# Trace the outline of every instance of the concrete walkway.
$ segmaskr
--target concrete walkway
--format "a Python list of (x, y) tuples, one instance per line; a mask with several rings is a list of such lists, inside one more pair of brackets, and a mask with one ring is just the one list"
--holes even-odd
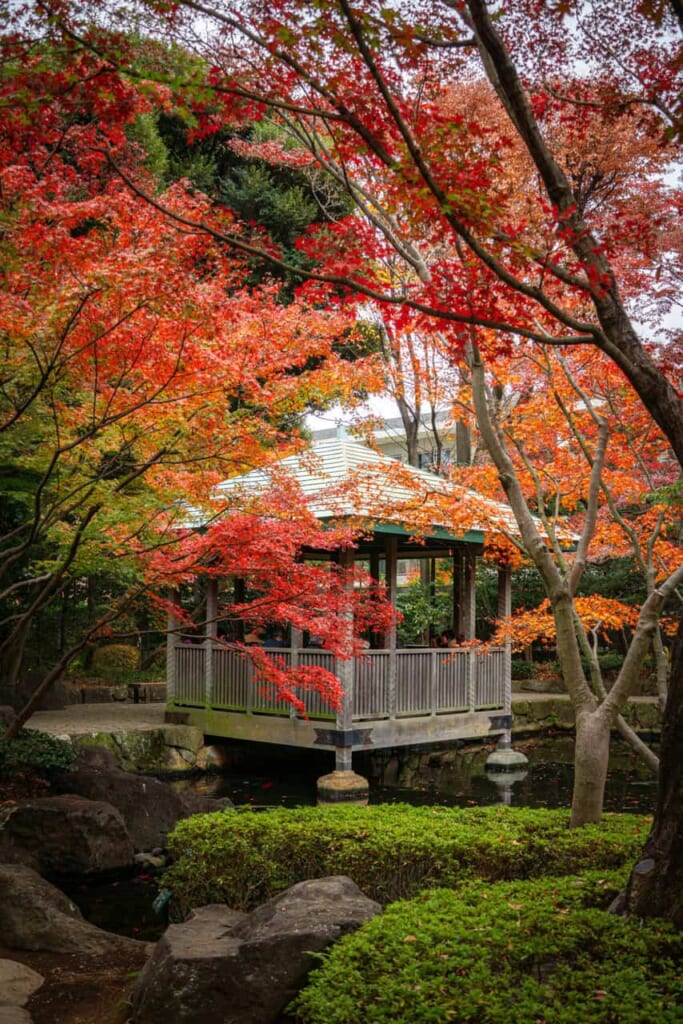
[[(28, 721), (27, 727), (58, 736), (89, 734), (118, 731), (124, 732), (153, 730), (164, 725), (165, 706), (163, 702), (153, 703), (140, 703), (112, 702), (108, 703), (75, 704), (60, 710), (36, 712)], [(513, 705), (521, 701), (528, 702), (553, 701), (562, 702), (569, 701), (566, 694), (527, 692), (515, 692), (513, 696)], [(631, 697), (632, 702), (637, 704), (656, 703), (656, 697)]]
[(164, 723), (165, 703), (139, 703), (112, 702), (110, 703), (75, 704), (60, 710), (35, 712), (26, 724), (27, 728), (39, 730), (56, 736), (71, 736), (104, 732), (116, 732), (145, 731), (160, 728)]

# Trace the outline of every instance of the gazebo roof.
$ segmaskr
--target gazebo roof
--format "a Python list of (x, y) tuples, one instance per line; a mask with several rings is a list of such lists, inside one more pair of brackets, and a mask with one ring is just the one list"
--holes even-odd
[[(370, 520), (376, 531), (408, 535), (417, 533), (426, 538), (448, 542), (482, 543), (485, 532), (495, 529), (496, 522), (501, 529), (514, 530), (515, 524), (511, 509), (506, 504), (487, 499), (473, 490), (462, 488), (459, 520), (456, 528), (438, 507), (438, 499), (453, 493), (453, 487), (442, 477), (404, 464), (344, 435), (315, 442), (310, 449), (300, 454), (288, 456), (269, 469), (258, 469), (239, 477), (231, 478), (218, 485), (216, 494), (224, 499), (231, 492), (256, 493), (267, 490), (284, 473), (298, 484), (312, 513), (321, 520), (356, 518)], [(413, 527), (419, 510), (421, 522), (419, 530)]]

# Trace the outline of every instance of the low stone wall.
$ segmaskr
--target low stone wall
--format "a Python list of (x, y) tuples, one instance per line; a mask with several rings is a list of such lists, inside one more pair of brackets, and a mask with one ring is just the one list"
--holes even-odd
[(71, 736), (75, 747), (99, 746), (109, 750), (114, 756), (119, 767), (127, 771), (153, 772), (158, 771), (190, 771), (220, 764), (220, 753), (212, 747), (205, 745), (203, 733), (194, 726), (165, 724), (157, 728), (141, 730), (122, 731), (115, 729)]
[(112, 685), (104, 683), (68, 684), (66, 704), (93, 703), (97, 704), (115, 702), (152, 703), (163, 703), (166, 699), (166, 684), (162, 681), (151, 681), (130, 683), (121, 685)]
[[(533, 733), (553, 729), (573, 729), (575, 724), (574, 711), (571, 703), (566, 695), (546, 695), (531, 697), (518, 694), (513, 696), (512, 706), (513, 720), (513, 733)], [(661, 730), (662, 719), (657, 700), (653, 698), (637, 698), (629, 701), (623, 712), (624, 719), (638, 732), (657, 735)]]

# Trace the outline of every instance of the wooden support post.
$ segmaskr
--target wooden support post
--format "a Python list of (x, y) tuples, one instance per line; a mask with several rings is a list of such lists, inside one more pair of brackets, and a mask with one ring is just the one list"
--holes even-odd
[(370, 575), (375, 582), (379, 582), (380, 576), (380, 557), (378, 552), (374, 551), (370, 553), (369, 568)]
[[(245, 603), (246, 593), (246, 587), (244, 578), (240, 577), (234, 577), (233, 584), (233, 599), (235, 604), (239, 605)], [(244, 620), (239, 620), (233, 627), (234, 630), (236, 625), (236, 633), (230, 632), (237, 640), (243, 640), (244, 636)]]
[(474, 640), (476, 635), (476, 557), (473, 552), (467, 551), (464, 558), (464, 574), (463, 579), (462, 602), (463, 633), (467, 641)]
[(290, 639), (291, 649), (291, 666), (294, 668), (298, 667), (300, 651), (303, 646), (303, 630), (291, 626), (290, 632), (291, 640)]
[(459, 547), (454, 550), (453, 561), (453, 628), (457, 638), (464, 637), (465, 633), (463, 617), (464, 591), (464, 551)]
[(204, 701), (207, 708), (211, 707), (213, 703), (213, 655), (214, 639), (217, 633), (218, 595), (218, 584), (216, 578), (209, 578), (207, 582), (206, 611), (206, 617), (204, 629)]
[[(290, 629), (290, 667), (294, 670), (298, 667), (300, 651), (303, 645), (303, 634), (302, 630), (292, 626)], [(292, 705), (290, 709), (290, 718), (295, 719), (298, 714), (297, 709)]]
[[(384, 642), (389, 652), (387, 707), (390, 719), (394, 719), (396, 715), (397, 697), (397, 633), (395, 619), (386, 634)], [(398, 538), (394, 535), (388, 535), (386, 539), (385, 554), (385, 577), (387, 596), (393, 609), (396, 610), (397, 591)]]
[(169, 592), (169, 600), (172, 606), (168, 612), (166, 642), (166, 670), (167, 704), (173, 704), (178, 690), (176, 648), (178, 640), (177, 630), (179, 623), (179, 617), (172, 609), (180, 606), (180, 595), (178, 589), (174, 589)]

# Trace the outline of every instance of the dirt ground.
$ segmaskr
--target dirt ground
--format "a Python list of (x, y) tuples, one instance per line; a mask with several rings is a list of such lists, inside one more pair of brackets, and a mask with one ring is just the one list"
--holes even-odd
[(26, 1007), (35, 1024), (125, 1024), (130, 1014), (130, 998), (135, 981), (149, 955), (144, 948), (132, 953), (87, 957), (80, 954), (68, 954), (9, 950), (0, 946), (0, 958), (18, 961), (32, 968), (45, 978), (43, 985), (31, 998)]

